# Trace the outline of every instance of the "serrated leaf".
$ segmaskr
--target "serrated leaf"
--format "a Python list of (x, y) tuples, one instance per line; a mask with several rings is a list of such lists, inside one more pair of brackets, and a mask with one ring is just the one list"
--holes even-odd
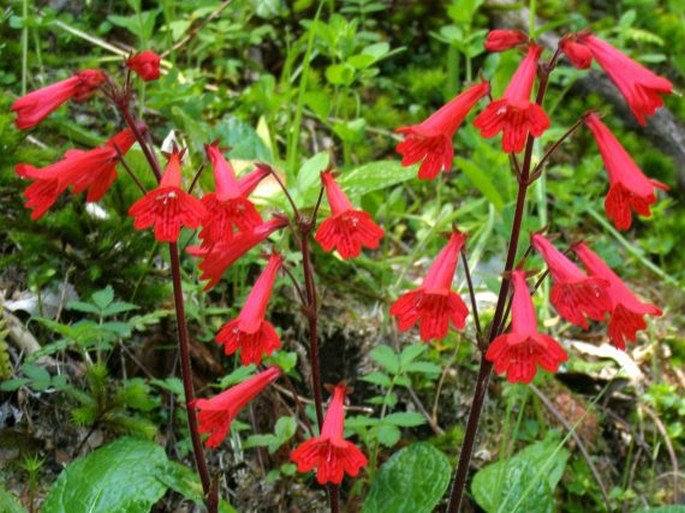
[(102, 310), (103, 310), (113, 302), (114, 298), (114, 290), (109, 284), (105, 289), (99, 290), (92, 294), (91, 298), (94, 304)]
[(421, 343), (413, 344), (406, 347), (401, 351), (400, 356), (400, 363), (403, 368), (409, 363), (426, 351), (428, 345)]
[(390, 377), (386, 374), (382, 372), (373, 372), (363, 376), (360, 379), (364, 381), (378, 385), (382, 387), (388, 388), (392, 385), (392, 381)]
[(438, 365), (431, 362), (423, 361), (409, 363), (404, 369), (407, 372), (416, 372), (426, 374), (438, 374), (441, 372), (441, 368)]
[(400, 427), (413, 427), (425, 424), (426, 420), (424, 416), (416, 412), (396, 412), (388, 415), (382, 421)]
[(131, 303), (119, 301), (115, 301), (108, 306), (102, 310), (101, 314), (106, 317), (111, 316), (133, 310), (138, 309), (137, 305)]
[(386, 369), (390, 374), (398, 374), (400, 371), (400, 361), (399, 357), (391, 347), (387, 345), (381, 345), (373, 348), (370, 353), (370, 357), (377, 363)]
[(67, 309), (72, 310), (78, 311), (84, 313), (100, 314), (101, 309), (94, 305), (93, 304), (80, 301), (69, 301), (66, 305)]
[(157, 469), (166, 465), (168, 460), (163, 448), (154, 443), (130, 438), (122, 438), (114, 442), (70, 463), (60, 475), (43, 504), (42, 513), (110, 513), (114, 511), (129, 513), (148, 513), (152, 507), (165, 493), (167, 486), (156, 477)]
[(436, 448), (426, 443), (417, 443), (395, 453), (380, 469), (372, 484), (362, 508), (362, 513), (431, 513), (434, 509), (446, 491), (451, 475), (451, 467), (446, 456)]

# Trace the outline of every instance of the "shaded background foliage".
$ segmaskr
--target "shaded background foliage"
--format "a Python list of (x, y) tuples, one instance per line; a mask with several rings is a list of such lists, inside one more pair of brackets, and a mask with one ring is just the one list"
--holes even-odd
[[(372, 161), (396, 160), (394, 128), (420, 121), (482, 72), (491, 79), (497, 97), (519, 60), (516, 52), (488, 55), (481, 46), (488, 28), (529, 23), (526, 6), (473, 0), (435, 1), (351, 0), (323, 1), (320, 18), (314, 22), (318, 2), (273, 0), (109, 2), (11, 2), (3, 9), (0, 30), (0, 79), (5, 93), (0, 100), (0, 288), (6, 301), (37, 297), (37, 309), (13, 312), (55, 358), (47, 378), (25, 361), (21, 351), (9, 345), (10, 377), (30, 380), (4, 389), (0, 401), (24, 413), (15, 426), (4, 419), (2, 438), (21, 450), (3, 459), (8, 487), (21, 489), (24, 497), (42, 497), (67, 459), (88, 452), (81, 442), (93, 428), (105, 442), (125, 433), (151, 438), (155, 432), (173, 456), (187, 457), (188, 443), (174, 401), (179, 392), (173, 346), (167, 259), (148, 233), (134, 233), (127, 211), (138, 191), (123, 175), (95, 211), (79, 199), (63, 198), (41, 222), (31, 222), (22, 204), (23, 183), (12, 171), (18, 161), (46, 165), (70, 148), (97, 145), (122, 125), (115, 112), (98, 100), (61, 109), (28, 137), (13, 128), (9, 107), (18, 94), (66, 77), (78, 68), (119, 65), (114, 49), (149, 48), (165, 53), (164, 74), (158, 83), (139, 88), (140, 106), (158, 144), (171, 132), (191, 149), (188, 170), (202, 163), (202, 144), (219, 137), (240, 169), (256, 159), (281, 166), (292, 184), (302, 180), (305, 159), (323, 150), (340, 170), (349, 171)], [(568, 66), (554, 73), (547, 109), (555, 123), (542, 139), (552, 141), (591, 106), (597, 109), (647, 174), (673, 186), (647, 219), (640, 219), (628, 234), (619, 235), (604, 220), (602, 200), (608, 185), (590, 132), (580, 131), (562, 148), (532, 192), (526, 232), (550, 225), (568, 241), (590, 238), (608, 263), (667, 312), (653, 324), (633, 355), (644, 372), (638, 383), (618, 379), (598, 402), (596, 395), (619, 366), (575, 352), (565, 372), (538, 385), (565, 417), (576, 423), (603, 477), (612, 510), (672, 502), (672, 451), (683, 464), (683, 287), (685, 267), (679, 243), (684, 232), (682, 147), (662, 148), (665, 137), (684, 138), (685, 106), (677, 94), (665, 99), (670, 125), (655, 117), (643, 131), (588, 78)], [(358, 201), (385, 225), (383, 248), (350, 264), (316, 254), (317, 270), (324, 287), (324, 379), (331, 382), (363, 375), (355, 384), (353, 403), (369, 408), (349, 422), (379, 463), (390, 457), (403, 431), (407, 440), (428, 440), (454, 460), (475, 370), (468, 335), (452, 334), (444, 343), (426, 350), (421, 371), (395, 368), (391, 355), (370, 351), (383, 342), (398, 349), (413, 336), (398, 337), (387, 317), (387, 304), (421, 272), (414, 263), (436, 253), (443, 242), (438, 235), (454, 222), (471, 234), (470, 252), (481, 263), (477, 276), (479, 292), (496, 291), (515, 194), (506, 156), (469, 126), (458, 132), (455, 171), (430, 184), (416, 181), (411, 172), (359, 196)], [(682, 88), (685, 76), (685, 6), (677, 0), (601, 2), (536, 1), (539, 32), (577, 30), (587, 25)], [(211, 340), (222, 322), (236, 313), (256, 275), (255, 257), (236, 268), (210, 296), (201, 293), (193, 263), (187, 260), (184, 277), (193, 329), (193, 353), (199, 387), (232, 383), (233, 362), (222, 357)], [(561, 426), (532, 391), (495, 382), (476, 458), (478, 468), (498, 460), (531, 478), (511, 455), (522, 447), (547, 441)], [(267, 511), (283, 497), (290, 503), (324, 504), (287, 467), (287, 440), (275, 435), (273, 455), (261, 449), (230, 458), (227, 484), (240, 511)], [(559, 511), (602, 511), (605, 498), (573, 440), (556, 495)], [(274, 322), (283, 332), (291, 361), (299, 354), (298, 371), (305, 376), (300, 327), (291, 292), (284, 285), (272, 308)], [(369, 412), (414, 410), (424, 403), (431, 409), (441, 367), (451, 364), (436, 400), (440, 428), (363, 420)], [(602, 341), (600, 331), (584, 334), (559, 322), (543, 299), (538, 306), (551, 319), (547, 326), (564, 339)], [(274, 432), (273, 420), (259, 411), (284, 410), (278, 399), (270, 396), (257, 407), (250, 427), (260, 433)], [(98, 310), (66, 304), (71, 298), (98, 305), (94, 291), (111, 290), (112, 299)], [(52, 401), (77, 413), (53, 412), (35, 429), (26, 428)], [(347, 490), (352, 510), (368, 490), (372, 475)], [(76, 348), (102, 350), (103, 360), (87, 370)], [(33, 478), (26, 468), (26, 453), (44, 458)], [(102, 311), (115, 300), (132, 307), (103, 317)], [(492, 511), (480, 498), (475, 479), (471, 507)], [(56, 420), (71, 428), (55, 436), (45, 425)], [(265, 460), (280, 471), (263, 480)], [(132, 166), (144, 170), (143, 157), (132, 153)], [(372, 169), (400, 173), (399, 166), (384, 164)], [(58, 443), (69, 447), (69, 458), (54, 453)], [(249, 461), (248, 477), (240, 473), (241, 457)], [(233, 440), (249, 439), (246, 423)], [(209, 191), (212, 178), (205, 172), (200, 185)], [(57, 374), (69, 376), (67, 384), (49, 381)], [(311, 37), (310, 65), (302, 66)], [(299, 126), (296, 113), (301, 102), (304, 114)], [(552, 497), (556, 482), (541, 494)], [(47, 304), (56, 296), (57, 312)], [(179, 498), (168, 494), (165, 505)]]

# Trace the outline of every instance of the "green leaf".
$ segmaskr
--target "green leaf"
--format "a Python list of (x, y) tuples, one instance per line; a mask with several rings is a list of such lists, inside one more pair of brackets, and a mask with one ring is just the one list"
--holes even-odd
[(333, 85), (349, 85), (355, 80), (355, 70), (351, 65), (345, 64), (334, 64), (326, 67), (325, 75), (328, 82)]
[(300, 197), (304, 197), (311, 189), (319, 190), (321, 182), (320, 176), (321, 172), (325, 170), (329, 164), (329, 156), (328, 152), (323, 151), (316, 154), (304, 162), (297, 174), (297, 189)]
[(93, 304), (79, 301), (70, 301), (65, 305), (68, 309), (77, 311), (85, 313), (100, 314), (101, 309), (94, 305)]
[(425, 361), (419, 361), (415, 362), (408, 363), (404, 369), (407, 372), (414, 372), (426, 374), (432, 374), (437, 375), (441, 373), (441, 368), (437, 365), (431, 362)]
[(401, 432), (397, 427), (390, 424), (380, 423), (375, 429), (376, 436), (379, 442), (387, 447), (393, 447), (399, 440), (401, 436)]
[(426, 351), (428, 345), (421, 343), (417, 343), (408, 346), (403, 349), (400, 354), (400, 362), (403, 369), (405, 366)]
[(4, 513), (26, 513), (26, 511), (15, 497), (4, 489), (4, 487), (0, 486), (0, 510)]
[(497, 188), (489, 175), (473, 162), (461, 157), (456, 158), (458, 167), (463, 171), (475, 187), (485, 196), (498, 212), (501, 212), (504, 205), (504, 201)]
[(416, 412), (398, 412), (387, 415), (382, 421), (396, 426), (403, 427), (413, 427), (425, 424), (426, 420), (424, 416)]
[(451, 467), (446, 456), (433, 446), (425, 443), (417, 443), (395, 453), (380, 469), (370, 488), (369, 493), (362, 507), (362, 513), (431, 513), (442, 497), (448, 486), (451, 474)]
[(115, 301), (102, 310), (101, 314), (106, 317), (129, 311), (134, 310), (138, 308), (138, 306), (127, 302)]
[(642, 509), (632, 512), (635, 513), (685, 513), (685, 506), (677, 505), (669, 505), (667, 506), (658, 507), (654, 508)]
[(392, 374), (398, 374), (400, 371), (400, 360), (398, 356), (390, 346), (386, 345), (381, 345), (373, 348), (370, 353), (370, 357), (376, 362)]
[(165, 466), (168, 461), (163, 448), (154, 443), (128, 438), (122, 438), (82, 458), (73, 461), (60, 475), (43, 504), (42, 513), (110, 513), (114, 511), (125, 513), (147, 513), (165, 492), (168, 487), (157, 478), (158, 468)]
[(392, 385), (392, 381), (390, 377), (386, 374), (382, 372), (373, 372), (369, 374), (362, 376), (361, 380), (378, 385), (382, 387), (388, 388)]
[(402, 166), (400, 162), (396, 160), (389, 160), (387, 161), (376, 161), (368, 163), (342, 174), (338, 181), (348, 196), (358, 197), (373, 191), (384, 189), (411, 179), (416, 177), (418, 168), (416, 165), (407, 167)]
[(327, 121), (331, 108), (330, 96), (325, 91), (309, 91), (304, 96), (304, 103), (323, 121)]
[(109, 284), (106, 288), (96, 292), (92, 294), (91, 298), (94, 304), (101, 310), (103, 310), (109, 306), (113, 302), (114, 298), (114, 290)]
[(558, 450), (558, 437), (553, 435), (524, 449), (509, 459), (501, 460), (483, 468), (473, 477), (472, 490), (477, 503), (488, 513), (502, 512), (521, 513), (552, 513), (557, 510), (553, 492), (563, 474), (569, 454), (564, 448)]
[[(175, 491), (200, 506), (204, 505), (202, 486), (196, 473), (190, 469), (176, 462), (171, 461), (167, 461), (165, 465), (157, 468), (156, 475), (157, 479), (169, 488)], [(219, 513), (238, 513), (235, 509), (223, 500), (220, 500), (219, 509)]]

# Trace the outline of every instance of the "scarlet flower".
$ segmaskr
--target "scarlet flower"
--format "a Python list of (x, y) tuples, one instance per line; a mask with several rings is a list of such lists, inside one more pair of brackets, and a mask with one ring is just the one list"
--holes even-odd
[(405, 139), (397, 145), (396, 151), (402, 155), (402, 166), (408, 166), (423, 160), (419, 169), (418, 178), (426, 180), (435, 178), (442, 170), (449, 171), (453, 165), (454, 152), (452, 139), (457, 129), (469, 112), (482, 97), (489, 93), (489, 82), (482, 82), (461, 93), (421, 123), (416, 125), (398, 128), (396, 132), (406, 135)]
[(514, 289), (512, 312), (512, 328), (509, 333), (500, 335), (494, 339), (487, 349), (486, 356), (487, 360), (494, 363), (495, 372), (499, 374), (506, 373), (507, 380), (512, 383), (520, 382), (529, 384), (536, 375), (538, 366), (551, 372), (556, 372), (560, 364), (568, 359), (564, 350), (554, 338), (548, 335), (538, 332), (536, 316), (531, 296), (526, 281), (525, 270), (514, 270), (511, 278)]
[(216, 336), (216, 341), (224, 345), (226, 355), (234, 354), (239, 348), (242, 365), (247, 365), (251, 363), (260, 364), (263, 356), (269, 355), (275, 350), (281, 347), (281, 342), (272, 324), (265, 320), (265, 313), (277, 274), (283, 263), (283, 258), (277, 254), (272, 254), (269, 259), (267, 265), (251, 290), (238, 317), (225, 324)]
[(573, 66), (579, 69), (589, 69), (592, 63), (592, 54), (586, 46), (577, 42), (574, 35), (570, 35), (570, 36), (563, 38), (559, 45), (561, 49)]
[(326, 413), (320, 436), (313, 437), (305, 441), (292, 452), (290, 458), (297, 466), (299, 472), (303, 473), (316, 469), (316, 479), (319, 484), (331, 483), (338, 485), (342, 482), (345, 473), (354, 478), (358, 475), (361, 468), (368, 464), (368, 460), (358, 447), (351, 442), (344, 439), (344, 413), (343, 404), (346, 392), (345, 384), (334, 387), (333, 397)]
[(203, 290), (208, 290), (216, 285), (225, 271), (239, 258), (252, 248), (264, 240), (272, 233), (288, 224), (287, 218), (276, 216), (274, 218), (259, 225), (247, 231), (239, 232), (231, 241), (222, 241), (216, 244), (210, 249), (189, 248), (189, 253), (203, 258), (199, 265), (201, 272), (200, 281), (209, 280)]
[(149, 228), (154, 226), (154, 234), (156, 239), (161, 242), (176, 242), (183, 226), (190, 228), (197, 228), (206, 214), (206, 210), (200, 201), (189, 194), (181, 188), (182, 178), (181, 164), (182, 152), (175, 148), (169, 157), (165, 172), (158, 187), (149, 192), (130, 207), (128, 214), (134, 218), (134, 228), (140, 230)]
[(145, 50), (129, 58), (126, 62), (126, 67), (133, 71), (145, 82), (159, 79), (160, 75), (160, 63), (161, 59), (159, 55), (149, 50)]
[(599, 321), (603, 321), (610, 310), (610, 302), (607, 291), (609, 283), (600, 277), (589, 277), (581, 270), (565, 255), (559, 251), (541, 234), (533, 234), (532, 239), (532, 244), (548, 265), (554, 283), (550, 295), (550, 300), (561, 316), (573, 323), (588, 329), (587, 317)]
[(663, 311), (653, 304), (641, 302), (636, 297), (619, 277), (602, 261), (600, 257), (590, 250), (583, 242), (574, 246), (573, 250), (580, 259), (590, 275), (599, 277), (609, 283), (608, 294), (610, 301), (610, 317), (608, 331), (614, 346), (625, 351), (626, 345), (625, 339), (635, 342), (637, 331), (646, 329), (645, 315), (661, 316)]
[(426, 342), (432, 339), (443, 339), (448, 333), (450, 322), (456, 329), (460, 330), (464, 328), (468, 310), (460, 296), (451, 290), (452, 284), (460, 253), (467, 237), (456, 230), (450, 237), (449, 241), (436, 257), (420, 287), (404, 294), (397, 299), (390, 308), (390, 314), (397, 317), (399, 330), (404, 332), (419, 322), (421, 339)]
[(332, 214), (321, 223), (315, 235), (315, 240), (320, 244), (324, 251), (329, 252), (336, 248), (343, 259), (355, 258), (360, 254), (362, 247), (374, 249), (379, 248), (379, 241), (384, 235), (383, 230), (375, 223), (367, 212), (355, 208), (335, 180), (332, 172), (326, 171), (321, 174), (322, 181), (325, 188)]
[(621, 230), (630, 228), (632, 221), (631, 209), (639, 214), (647, 217), (651, 215), (650, 206), (658, 201), (653, 188), (665, 190), (670, 189), (667, 185), (647, 177), (640, 169), (620, 143), (606, 126), (602, 123), (597, 115), (593, 113), (585, 117), (585, 123), (593, 133), (609, 177), (610, 187), (604, 203), (607, 217), (612, 219), (617, 229)]
[(493, 137), (499, 133), (503, 132), (502, 147), (505, 152), (518, 152), (522, 151), (529, 133), (535, 137), (539, 137), (550, 126), (550, 122), (542, 107), (530, 101), (531, 94), (536, 74), (538, 61), (542, 51), (541, 47), (531, 44), (525, 57), (514, 74), (501, 99), (491, 102), (475, 119), (473, 123), (475, 127), (479, 129), (483, 137), (488, 138)]
[(504, 30), (498, 29), (496, 30), (491, 30), (488, 34), (484, 46), (485, 49), (490, 52), (503, 52), (528, 41), (528, 36), (523, 32), (516, 30)]
[(589, 33), (578, 33), (577, 41), (586, 46), (598, 63), (625, 98), (631, 110), (640, 124), (646, 125), (645, 116), (654, 114), (657, 109), (663, 105), (663, 100), (660, 95), (672, 93), (673, 87), (670, 81), (655, 74), (605, 41)]
[(90, 97), (106, 80), (105, 74), (98, 70), (88, 69), (77, 73), (69, 78), (31, 92), (19, 98), (12, 104), (11, 111), (18, 113), (14, 123), (18, 129), (24, 130), (35, 126), (56, 109), (70, 99), (77, 101), (83, 101)]
[(228, 433), (233, 420), (244, 407), (281, 375), (281, 370), (274, 366), (267, 369), (230, 388), (210, 399), (199, 399), (195, 401), (194, 407), (199, 410), (198, 417), (199, 425), (197, 430), (201, 433), (209, 433), (210, 435), (205, 442), (206, 447), (213, 448), (218, 447)]
[(117, 177), (116, 167), (119, 157), (116, 147), (122, 155), (127, 153), (136, 140), (129, 129), (125, 129), (110, 139), (102, 146), (88, 151), (74, 150), (68, 150), (62, 160), (42, 168), (37, 168), (28, 164), (18, 164), (15, 168), (16, 173), (21, 176), (35, 181), (25, 189), (24, 195), (27, 199), (26, 207), (33, 210), (31, 218), (35, 220), (43, 216), (65, 190), (71, 186), (75, 195), (88, 189), (86, 202), (96, 202), (101, 199)]
[(236, 177), (232, 167), (222, 154), (217, 141), (213, 143), (205, 146), (206, 153), (213, 167), (216, 187), (215, 192), (205, 195), (201, 200), (207, 211), (207, 217), (202, 221), (203, 229), (199, 235), (203, 242), (203, 247), (210, 247), (219, 241), (232, 239), (235, 231), (244, 231), (249, 230), (263, 222), (262, 218), (254, 206), (245, 196), (269, 173), (259, 169), (247, 176), (251, 177), (249, 181), (241, 183)]

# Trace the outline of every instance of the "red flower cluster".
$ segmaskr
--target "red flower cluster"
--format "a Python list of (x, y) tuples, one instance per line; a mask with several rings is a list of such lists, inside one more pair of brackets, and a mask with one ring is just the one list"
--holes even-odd
[(397, 318), (399, 331), (405, 331), (419, 322), (421, 339), (425, 342), (434, 339), (442, 339), (447, 335), (450, 323), (459, 331), (464, 328), (468, 310), (460, 296), (452, 291), (452, 283), (462, 247), (465, 242), (465, 235), (456, 231), (451, 235), (447, 244), (439, 253), (428, 272), (421, 286), (417, 289), (406, 293), (396, 300), (390, 308), (390, 314)]
[(344, 413), (343, 404), (346, 392), (346, 385), (342, 384), (335, 387), (330, 405), (327, 411), (320, 435), (309, 439), (296, 448), (291, 454), (291, 460), (296, 463), (299, 472), (308, 472), (316, 468), (316, 479), (319, 484), (331, 483), (337, 485), (341, 483), (345, 474), (354, 477), (358, 475), (361, 468), (368, 464), (368, 460), (364, 455), (355, 445), (344, 438)]
[(497, 29), (489, 32), (483, 47), (490, 52), (500, 52), (505, 51), (525, 43), (528, 41), (528, 36), (523, 32), (516, 30), (507, 30)]
[(159, 79), (160, 75), (160, 65), (161, 59), (159, 55), (151, 51), (147, 50), (133, 56), (127, 60), (126, 65), (129, 69), (133, 71), (145, 82)]

